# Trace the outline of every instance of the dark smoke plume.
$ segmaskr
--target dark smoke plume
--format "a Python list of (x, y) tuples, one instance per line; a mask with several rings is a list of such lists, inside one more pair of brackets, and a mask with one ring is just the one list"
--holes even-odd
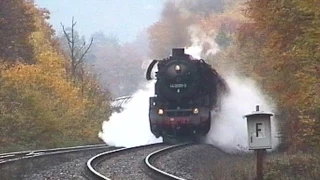
[(189, 44), (189, 35), (187, 27), (191, 25), (193, 21), (189, 18), (182, 15), (179, 8), (178, 8), (171, 2), (167, 2), (164, 9), (162, 13), (162, 17), (168, 26), (168, 30), (172, 32), (172, 37), (171, 42), (173, 46), (180, 47)]
[(187, 10), (194, 14), (196, 14), (206, 16), (210, 15), (212, 13), (220, 13), (224, 10), (225, 2), (224, 0), (181, 0), (179, 4), (179, 7)]
[(181, 13), (181, 9), (178, 8), (175, 3), (171, 1), (167, 1), (164, 6), (164, 8), (162, 12), (160, 21), (156, 23), (149, 28), (149, 36), (151, 53), (151, 57), (156, 58), (162, 58), (170, 55), (172, 47), (184, 47), (191, 44), (188, 28), (192, 23), (192, 18), (185, 16)]
[(149, 35), (151, 54), (151, 58), (160, 58), (167, 57), (171, 52), (171, 48), (176, 47), (187, 47), (192, 44), (190, 34), (189, 32), (191, 25), (196, 24), (200, 17), (207, 16), (214, 13), (222, 12), (224, 7), (224, 0), (179, 0), (181, 1), (173, 0), (167, 0), (165, 4), (162, 12), (160, 21), (156, 23), (149, 28)]

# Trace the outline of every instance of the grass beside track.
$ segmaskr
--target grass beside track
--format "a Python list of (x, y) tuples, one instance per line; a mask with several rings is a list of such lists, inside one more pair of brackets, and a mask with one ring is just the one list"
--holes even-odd
[[(264, 164), (264, 179), (267, 180), (314, 180), (319, 179), (320, 175), (320, 153), (297, 153), (293, 154), (283, 153), (267, 153), (265, 157)], [(211, 172), (211, 176), (210, 179), (215, 179), (226, 180), (230, 179), (235, 180), (251, 180), (255, 178), (256, 172), (256, 160), (254, 154), (248, 154), (244, 155), (233, 155), (229, 157), (219, 160), (214, 167), (207, 167), (210, 168), (203, 171), (206, 172)]]

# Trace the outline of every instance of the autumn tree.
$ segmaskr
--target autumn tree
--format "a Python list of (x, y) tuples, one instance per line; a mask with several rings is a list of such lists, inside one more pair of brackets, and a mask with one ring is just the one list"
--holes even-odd
[[(291, 1), (287, 0), (283, 1), (251, 0), (242, 6), (238, 4), (243, 0), (236, 2), (236, 6), (230, 6), (230, 1), (228, 1), (229, 6), (234, 8), (224, 9), (223, 14), (215, 13), (209, 13), (204, 16), (197, 17), (197, 21), (193, 21), (207, 37), (212, 37), (219, 46), (220, 50), (216, 55), (207, 57), (207, 58), (214, 66), (228, 71), (236, 69), (241, 74), (253, 78), (258, 81), (263, 90), (277, 103), (278, 107), (277, 117), (279, 120), (284, 146), (293, 150), (304, 149), (307, 147), (319, 147), (320, 130), (319, 109), (319, 48), (320, 42), (319, 27), (319, 2), (314, 0), (302, 1), (297, 0)], [(154, 44), (171, 45), (170, 43), (162, 43), (171, 38), (170, 33), (164, 28), (155, 28), (151, 31), (151, 36), (163, 36)], [(179, 1), (183, 4), (188, 5), (187, 1)], [(184, 9), (179, 9), (181, 13)], [(159, 20), (159, 24), (164, 23)], [(203, 47), (204, 52), (207, 47)]]
[(270, 0), (252, 0), (248, 2), (246, 14), (249, 20), (243, 23), (239, 29), (239, 33), (233, 46), (227, 49), (224, 53), (226, 62), (232, 60), (243, 73), (256, 79), (265, 91), (277, 102), (282, 135), (284, 144), (291, 149), (305, 149), (308, 147), (320, 147), (318, 142), (320, 137), (319, 120), (319, 55), (318, 49), (320, 44), (319, 27), (320, 18), (318, 13), (319, 9), (317, 5), (317, 1), (301, 1), (295, 0), (291, 1), (287, 0), (283, 1)]
[(33, 0), (24, 1), (26, 0), (14, 0), (16, 1), (8, 0), (1, 0), (0, 5), (0, 40), (1, 44), (0, 49), (0, 60), (8, 62), (17, 62), (17, 61), (30, 63), (34, 63), (35, 59), (32, 48), (30, 45), (29, 38), (31, 34), (35, 29), (34, 21), (32, 12)]
[[(49, 18), (49, 12), (44, 9), (37, 9), (32, 1), (23, 1), (23, 6), (19, 6), (18, 12), (29, 13), (32, 20), (30, 20), (34, 27), (27, 35), (28, 42), (27, 49), (32, 49), (27, 53), (30, 53), (30, 59), (25, 56), (24, 61), (13, 63), (8, 56), (0, 65), (0, 137), (1, 151), (5, 148), (8, 150), (43, 148), (98, 142), (97, 134), (100, 128), (102, 121), (107, 120), (111, 112), (109, 104), (109, 97), (107, 92), (102, 91), (94, 76), (87, 76), (86, 83), (83, 84), (86, 91), (81, 92), (81, 88), (68, 80), (65, 66), (68, 61), (60, 50), (59, 44), (55, 39), (53, 30), (46, 20)], [(6, 51), (10, 51), (10, 47), (6, 47), (6, 42), (0, 41), (0, 46)], [(4, 24), (12, 28), (13, 24)], [(24, 27), (28, 29), (28, 22)], [(24, 6), (31, 8), (25, 10)], [(4, 29), (8, 29), (8, 27), (0, 27)], [(4, 5), (8, 6), (11, 1)], [(22, 52), (27, 52), (24, 48)], [(33, 62), (28, 64), (23, 62)], [(14, 37), (6, 37), (9, 39)]]

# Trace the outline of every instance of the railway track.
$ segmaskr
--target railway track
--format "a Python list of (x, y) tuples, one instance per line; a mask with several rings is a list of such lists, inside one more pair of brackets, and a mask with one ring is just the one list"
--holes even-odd
[(159, 167), (156, 167), (155, 163), (158, 157), (159, 157), (162, 155), (183, 147), (190, 145), (190, 143), (186, 143), (184, 144), (180, 144), (163, 148), (163, 149), (158, 150), (151, 153), (145, 158), (145, 163), (147, 167), (152, 173), (154, 175), (153, 177), (161, 179), (180, 180), (185, 180), (184, 178), (176, 176), (158, 168)]
[(23, 179), (25, 175), (36, 173), (53, 167), (60, 164), (77, 159), (83, 156), (88, 156), (106, 151), (114, 150), (116, 147), (111, 147), (104, 144), (100, 144), (96, 145), (92, 145), (61, 148), (50, 149), (36, 150), (26, 151), (7, 153), (0, 154), (0, 167), (1, 171), (0, 175), (0, 179)]
[(43, 155), (49, 155), (57, 153), (67, 153), (79, 151), (94, 149), (103, 148), (109, 147), (105, 144), (98, 144), (96, 145), (92, 145), (80, 146), (61, 148), (48, 149), (36, 150), (30, 150), (26, 151), (14, 152), (0, 154), (0, 165), (6, 163), (13, 161), (19, 160), (21, 159), (30, 158)]
[[(128, 148), (123, 148), (112, 151), (102, 153), (97, 155), (93, 157), (87, 161), (86, 166), (87, 178), (91, 179), (108, 180), (112, 180), (112, 176), (116, 179), (120, 179), (115, 175), (110, 175), (110, 173), (104, 172), (100, 172), (99, 168), (106, 165), (102, 165), (103, 162), (113, 158), (114, 157), (119, 156), (124, 154), (129, 154), (132, 153), (131, 157), (136, 156), (134, 153), (138, 151), (144, 151), (148, 148), (151, 153), (147, 153), (146, 156), (142, 157), (143, 161), (142, 166), (138, 169), (144, 169), (143, 172), (151, 179), (162, 179), (181, 180), (185, 180), (181, 177), (178, 177), (174, 175), (168, 173), (156, 167), (154, 164), (158, 157), (166, 153), (182, 148), (186, 146), (191, 145), (191, 143), (187, 143), (170, 146), (166, 144), (162, 143), (156, 143), (158, 144), (147, 145)], [(141, 177), (130, 177), (130, 179), (141, 179)], [(121, 166), (117, 162), (113, 163), (117, 166)], [(106, 170), (112, 171), (110, 167)], [(137, 164), (141, 163), (140, 161), (136, 162)], [(130, 156), (128, 155), (128, 159), (130, 159)]]

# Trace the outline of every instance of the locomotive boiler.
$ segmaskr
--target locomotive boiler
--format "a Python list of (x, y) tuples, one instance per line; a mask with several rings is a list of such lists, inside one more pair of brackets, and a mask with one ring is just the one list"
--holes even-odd
[(156, 79), (155, 88), (155, 95), (149, 98), (149, 119), (151, 132), (157, 137), (163, 137), (164, 142), (171, 142), (170, 140), (183, 140), (197, 139), (203, 137), (209, 132), (211, 124), (211, 113), (213, 109), (219, 108), (221, 94), (227, 90), (226, 83), (214, 69), (202, 59), (196, 59), (185, 53), (183, 48), (172, 49), (172, 56), (161, 60), (153, 60), (147, 69), (146, 78), (147, 80), (151, 80), (151, 72), (154, 66), (157, 64), (158, 70), (155, 75)]

